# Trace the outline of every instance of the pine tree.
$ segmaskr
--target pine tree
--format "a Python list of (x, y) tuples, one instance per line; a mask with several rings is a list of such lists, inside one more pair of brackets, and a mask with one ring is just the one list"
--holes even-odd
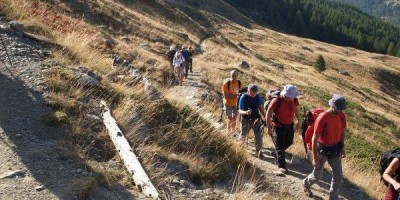
[(395, 55), (396, 53), (395, 47), (393, 42), (390, 42), (389, 46), (388, 47), (387, 54), (390, 55)]
[(326, 64), (324, 59), (322, 55), (319, 55), (314, 64), (314, 67), (320, 72), (324, 71), (326, 68)]

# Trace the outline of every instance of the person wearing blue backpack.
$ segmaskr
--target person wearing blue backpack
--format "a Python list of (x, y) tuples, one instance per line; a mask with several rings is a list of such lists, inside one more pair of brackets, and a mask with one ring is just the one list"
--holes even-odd
[(261, 159), (264, 158), (261, 151), (262, 147), (262, 128), (260, 128), (263, 124), (261, 116), (265, 116), (265, 112), (263, 108), (263, 101), (261, 97), (258, 93), (258, 87), (254, 84), (250, 84), (247, 88), (247, 93), (240, 96), (238, 108), (239, 108), (239, 113), (241, 116), (240, 122), (241, 126), (241, 133), (239, 137), (242, 140), (243, 144), (247, 141), (248, 133), (252, 128), (255, 136), (256, 156)]
[(189, 65), (189, 60), (191, 59), (190, 57), (190, 53), (186, 46), (182, 46), (182, 56), (183, 56), (185, 60), (184, 65), (184, 75), (186, 79), (188, 77)]

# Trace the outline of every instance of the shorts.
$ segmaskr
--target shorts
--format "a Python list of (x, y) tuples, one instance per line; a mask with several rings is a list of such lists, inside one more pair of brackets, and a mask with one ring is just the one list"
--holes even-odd
[(224, 110), (227, 116), (229, 117), (233, 117), (233, 115), (237, 116), (238, 114), (238, 110), (236, 106), (224, 106)]

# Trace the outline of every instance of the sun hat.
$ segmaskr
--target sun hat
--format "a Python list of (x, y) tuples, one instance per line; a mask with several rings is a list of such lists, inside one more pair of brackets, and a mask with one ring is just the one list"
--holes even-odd
[(297, 89), (297, 87), (289, 84), (290, 85), (285, 85), (281, 93), (281, 95), (289, 98), (295, 98), (300, 95), (300, 94)]
[(336, 94), (334, 95), (333, 95), (331, 99), (328, 102), (329, 106), (330, 106), (338, 110), (345, 110), (347, 107), (345, 98), (341, 95)]

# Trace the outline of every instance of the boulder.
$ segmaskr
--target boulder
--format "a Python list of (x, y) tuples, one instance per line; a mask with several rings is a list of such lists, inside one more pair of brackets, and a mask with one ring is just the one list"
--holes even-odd
[(250, 68), (250, 67), (249, 63), (245, 61), (240, 61), (242, 62), (239, 62), (237, 66), (240, 68), (246, 69)]
[(338, 73), (342, 75), (348, 76), (352, 76), (349, 74), (350, 73), (345, 70), (339, 70)]
[(75, 71), (74, 76), (75, 74), (74, 79), (80, 83), (86, 86), (99, 86), (100, 84), (100, 82), (97, 75), (96, 75), (91, 71), (84, 67), (80, 67)]

